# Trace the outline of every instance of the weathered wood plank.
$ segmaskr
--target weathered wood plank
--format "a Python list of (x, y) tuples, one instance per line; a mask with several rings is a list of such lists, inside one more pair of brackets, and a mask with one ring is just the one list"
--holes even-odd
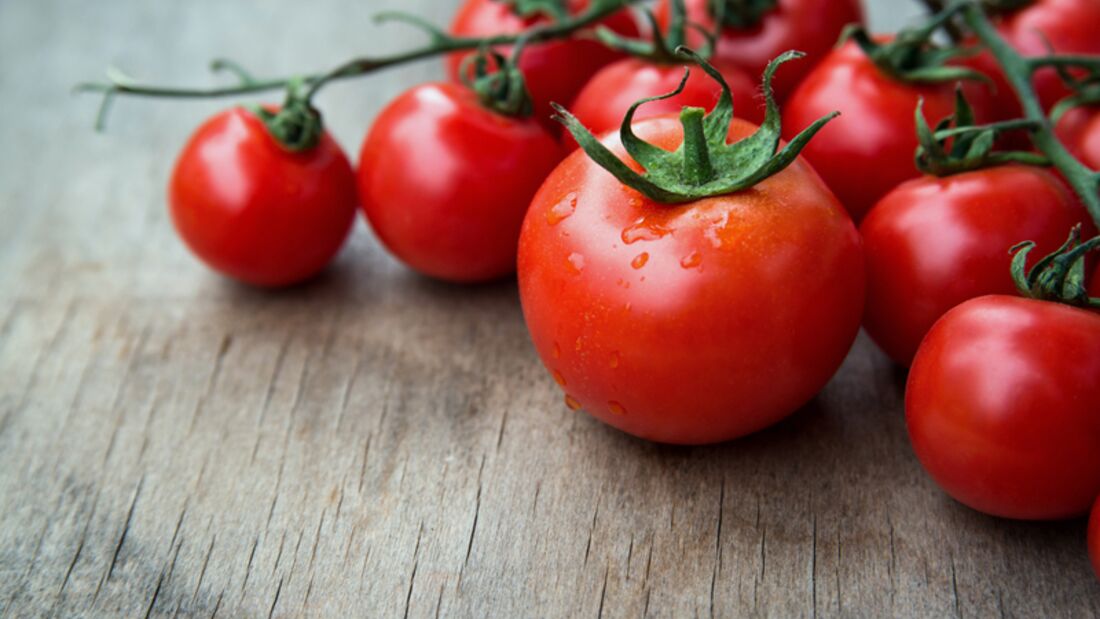
[[(108, 61), (163, 80), (203, 82), (206, 57), (232, 55), (260, 73), (331, 65), (350, 53), (406, 45), (414, 38), (401, 29), (369, 29), (368, 14), (395, 6), (444, 19), (449, 1), (293, 2), (86, 3), (54, 1), (0, 4), (0, 114), (0, 129), (0, 616), (956, 616), (987, 615), (1072, 617), (1100, 615), (1100, 593), (1086, 566), (1081, 522), (1026, 524), (989, 519), (948, 501), (922, 473), (909, 448), (902, 415), (903, 377), (862, 337), (839, 376), (810, 406), (774, 429), (727, 445), (690, 449), (644, 444), (566, 410), (528, 343), (513, 284), (456, 289), (411, 276), (384, 254), (362, 224), (336, 266), (314, 283), (280, 293), (253, 292), (219, 280), (196, 264), (174, 238), (164, 211), (162, 187), (181, 139), (219, 103), (184, 105), (120, 102), (109, 134), (91, 133), (92, 101), (61, 96), (73, 82), (97, 74)], [(374, 112), (401, 88), (440, 75), (431, 63), (334, 89), (322, 98), (330, 125), (352, 151)], [(886, 1), (874, 4), (876, 19), (902, 20), (905, 14)]]

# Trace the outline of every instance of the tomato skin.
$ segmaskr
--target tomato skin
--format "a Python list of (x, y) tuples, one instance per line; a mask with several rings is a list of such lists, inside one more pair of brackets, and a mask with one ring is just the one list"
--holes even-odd
[[(519, 67), (526, 77), (527, 86), (535, 105), (535, 117), (557, 135), (562, 131), (560, 125), (550, 119), (554, 112), (550, 106), (551, 101), (568, 106), (591, 77), (602, 67), (623, 57), (622, 53), (614, 51), (595, 40), (578, 38), (529, 45), (520, 59)], [(451, 23), (450, 34), (457, 36), (480, 37), (501, 34), (515, 34), (535, 26), (548, 24), (549, 20), (542, 16), (525, 19), (515, 14), (507, 4), (496, 0), (466, 0)], [(641, 31), (629, 10), (623, 10), (610, 16), (599, 24), (624, 36), (637, 37)], [(460, 82), (459, 73), (463, 60), (473, 52), (450, 54), (446, 61), (451, 81)], [(578, 14), (588, 6), (587, 0), (570, 0), (571, 14)], [(500, 48), (505, 54), (509, 48)]]
[(868, 291), (864, 327), (891, 359), (908, 366), (925, 334), (944, 313), (964, 301), (989, 294), (1014, 294), (1016, 289), (1010, 273), (1011, 258), (1008, 249), (1025, 239), (1037, 242), (1033, 256), (1044, 256), (1058, 249), (1074, 225), (1084, 221), (1090, 227), (1088, 214), (1055, 175), (1042, 169), (1013, 164), (939, 178), (928, 175), (902, 184), (875, 206), (859, 228), (864, 239), (868, 273)]
[[(880, 71), (854, 43), (848, 42), (833, 51), (809, 74), (787, 102), (784, 111), (784, 136), (789, 139), (821, 117), (836, 110), (842, 115), (828, 124), (802, 152), (856, 221), (860, 221), (878, 200), (899, 184), (920, 175), (913, 161), (917, 143), (914, 114), (919, 99), (924, 98), (924, 115), (932, 126), (954, 112), (954, 84), (913, 85), (897, 81)], [(979, 122), (986, 117), (983, 100), (979, 97), (971, 97)]]
[(1093, 570), (1100, 581), (1100, 498), (1099, 496), (1092, 509), (1091, 515), (1088, 526), (1088, 549)]
[(1002, 517), (1033, 520), (1076, 517), (1085, 514), (1100, 491), (1100, 316), (1092, 312), (1059, 304), (1009, 296), (991, 295), (965, 302), (948, 312), (929, 332), (916, 356), (907, 382), (906, 411), (909, 434), (918, 459), (940, 487), (957, 500), (981, 512)]
[(255, 113), (241, 108), (231, 108), (213, 116), (195, 131), (177, 159), (168, 187), (169, 212), (177, 232), (192, 252), (211, 268), (227, 276), (254, 286), (277, 287), (297, 283), (312, 277), (328, 265), (341, 248), (353, 226), (357, 204), (353, 172), (345, 154), (326, 131), (315, 148), (296, 154), (281, 148)]
[[(630, 106), (640, 99), (670, 93), (678, 87), (684, 75), (685, 65), (657, 64), (637, 58), (627, 58), (608, 65), (596, 73), (577, 97), (570, 109), (580, 122), (596, 135), (618, 129)], [(635, 116), (635, 122), (662, 115), (677, 113), (685, 106), (701, 107), (709, 111), (713, 108), (721, 94), (721, 87), (698, 67), (694, 67), (682, 93), (672, 98), (648, 103), (639, 108)], [(746, 73), (731, 65), (719, 64), (717, 68), (730, 86), (736, 115), (755, 123), (762, 122), (764, 114), (761, 100), (757, 99), (757, 88), (754, 82)], [(570, 137), (566, 142), (573, 147), (577, 145)]]
[(1056, 132), (1059, 138), (1071, 153), (1080, 161), (1093, 170), (1100, 170), (1100, 107), (1084, 107), (1072, 109), (1061, 118), (1056, 126)]
[(513, 274), (520, 227), (529, 202), (546, 176), (563, 156), (561, 145), (535, 120), (506, 117), (482, 107), (473, 91), (452, 83), (430, 83), (413, 88), (397, 98), (377, 118), (362, 147), (357, 175), (360, 199), (366, 217), (383, 243), (403, 262), (425, 275), (454, 282), (480, 282)]
[[(789, 50), (798, 50), (807, 54), (807, 58), (786, 66), (776, 74), (773, 85), (778, 100), (785, 100), (798, 84), (834, 46), (846, 25), (865, 21), (859, 0), (779, 0), (776, 8), (764, 16), (757, 26), (744, 30), (725, 28), (721, 32), (714, 60), (739, 66), (755, 80), (759, 80), (770, 60)], [(708, 8), (708, 0), (686, 0), (685, 4), (689, 21), (702, 25), (708, 30), (713, 30), (714, 21)], [(666, 29), (669, 19), (669, 0), (661, 0), (656, 10), (659, 22)]]
[[(725, 441), (762, 429), (786, 417), (816, 394), (834, 374), (853, 343), (862, 311), (864, 281), (860, 240), (852, 222), (812, 169), (802, 160), (750, 190), (680, 205), (659, 205), (622, 185), (578, 149), (551, 174), (531, 205), (521, 233), (518, 274), (523, 311), (538, 353), (575, 408), (582, 406), (596, 418), (635, 436), (664, 443), (701, 444)], [(635, 123), (636, 134), (661, 148), (675, 149), (683, 138), (678, 118), (666, 116)], [(751, 123), (735, 119), (729, 137), (742, 138), (756, 129)], [(627, 161), (616, 134), (608, 134), (603, 142)]]

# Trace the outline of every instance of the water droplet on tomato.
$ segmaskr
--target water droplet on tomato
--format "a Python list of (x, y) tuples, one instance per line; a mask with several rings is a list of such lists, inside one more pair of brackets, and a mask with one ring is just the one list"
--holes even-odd
[(553, 356), (555, 359), (559, 359), (561, 355), (561, 349), (559, 344), (555, 341), (553, 344)]
[(572, 396), (567, 393), (564, 397), (564, 401), (566, 405), (570, 410), (575, 411), (581, 409), (581, 403)]
[(575, 192), (571, 192), (560, 202), (555, 205), (547, 211), (546, 217), (548, 224), (552, 226), (559, 223), (573, 214), (576, 208), (578, 197)]
[(622, 416), (626, 414), (626, 410), (624, 406), (618, 402), (614, 401), (610, 401), (608, 404), (609, 409), (611, 413), (618, 416)]
[(583, 344), (582, 340), (579, 336), (575, 342), (575, 349), (578, 353), (579, 352), (583, 349)]
[(680, 263), (683, 268), (688, 269), (699, 267), (702, 261), (702, 256), (696, 251), (694, 251), (681, 259)]
[(570, 267), (570, 270), (579, 275), (583, 270), (585, 265), (585, 260), (584, 256), (575, 252), (569, 255), (567, 261)]
[(616, 351), (617, 352), (612, 352), (610, 357), (609, 364), (610, 368), (615, 369), (619, 367), (620, 363), (620, 353)]
[(649, 259), (649, 255), (647, 252), (643, 252), (638, 255), (632, 260), (631, 265), (634, 269), (640, 269), (645, 266)]
[(555, 382), (561, 387), (565, 387), (567, 383), (565, 379), (559, 371), (553, 369), (552, 375)]
[(649, 222), (644, 218), (640, 218), (623, 230), (621, 236), (623, 242), (629, 245), (639, 241), (652, 241), (657, 240), (667, 235), (670, 231), (658, 224)]

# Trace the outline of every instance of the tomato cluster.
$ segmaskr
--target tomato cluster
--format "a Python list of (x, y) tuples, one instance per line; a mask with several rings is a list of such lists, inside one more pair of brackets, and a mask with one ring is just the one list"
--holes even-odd
[[(637, 437), (665, 443), (704, 444), (734, 439), (778, 423), (814, 397), (836, 373), (862, 325), (887, 356), (910, 369), (904, 405), (914, 453), (937, 484), (958, 501), (991, 515), (1024, 519), (1077, 518), (1094, 505), (1088, 547), (1100, 577), (1100, 301), (1100, 270), (1087, 252), (1100, 247), (1096, 234), (1100, 156), (1100, 39), (1093, 36), (1100, 9), (1094, 0), (994, 2), (1005, 11), (987, 17), (977, 3), (954, 4), (923, 26), (889, 35), (869, 36), (856, 0), (661, 0), (645, 22), (616, 0), (467, 0), (427, 54), (445, 54), (450, 80), (414, 86), (385, 107), (362, 142), (356, 170), (323, 127), (309, 97), (328, 79), (371, 70), (372, 63), (354, 63), (291, 91), (283, 107), (223, 111), (197, 130), (180, 155), (168, 189), (172, 219), (185, 243), (216, 271), (251, 285), (286, 286), (314, 276), (332, 260), (351, 231), (357, 207), (388, 251), (414, 271), (452, 283), (480, 282), (516, 275), (524, 314), (535, 348), (567, 404)], [(945, 32), (962, 42), (961, 48), (941, 45)]]

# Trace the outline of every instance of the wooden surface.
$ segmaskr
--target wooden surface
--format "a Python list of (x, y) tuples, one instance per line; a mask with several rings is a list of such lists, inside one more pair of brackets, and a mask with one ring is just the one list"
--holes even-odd
[[(315, 283), (275, 294), (228, 284), (200, 267), (176, 241), (166, 217), (163, 188), (175, 153), (193, 126), (221, 104), (119, 102), (108, 134), (92, 133), (93, 99), (69, 97), (68, 87), (112, 64), (160, 81), (208, 83), (204, 61), (215, 54), (234, 57), (261, 74), (329, 67), (350, 54), (414, 43), (408, 30), (369, 27), (369, 13), (398, 6), (445, 20), (455, 3), (448, 0), (389, 2), (77, 2), (0, 0), (0, 533), (0, 616), (712, 616), (986, 616), (1085, 617), (1100, 614), (1100, 589), (1087, 569), (1082, 522), (1027, 524), (989, 519), (945, 499), (917, 465), (906, 438), (902, 409), (903, 376), (862, 336), (841, 372), (813, 404), (776, 428), (728, 445), (691, 449), (647, 445), (567, 410), (528, 342), (513, 284), (458, 289), (417, 278), (385, 256), (362, 223), (336, 265)], [(427, 63), (332, 89), (320, 100), (332, 127), (352, 153), (378, 107), (403, 88), (440, 74), (437, 63)], [(877, 24), (897, 23), (911, 7), (899, 0), (875, 5)]]

